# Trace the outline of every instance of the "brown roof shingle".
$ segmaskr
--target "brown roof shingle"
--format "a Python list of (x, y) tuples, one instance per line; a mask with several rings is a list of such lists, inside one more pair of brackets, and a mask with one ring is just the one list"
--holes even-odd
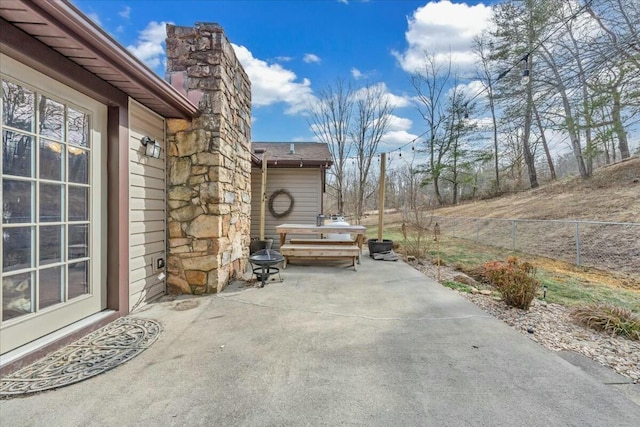
[(262, 155), (266, 150), (267, 156), (267, 161), (269, 166), (299, 166), (302, 162), (302, 167), (321, 166), (330, 167), (333, 163), (330, 151), (326, 143), (309, 142), (252, 142), (252, 152), (254, 163), (261, 164)]

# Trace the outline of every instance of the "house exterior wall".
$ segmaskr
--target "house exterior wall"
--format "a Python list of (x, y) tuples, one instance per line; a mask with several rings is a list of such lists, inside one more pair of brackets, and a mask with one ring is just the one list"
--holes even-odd
[(216, 24), (200, 24), (193, 27), (167, 26), (167, 80), (196, 104), (203, 114), (192, 121), (167, 120), (168, 187), (168, 218), (169, 250), (167, 266), (167, 282), (169, 293), (213, 293), (222, 290), (231, 278), (242, 275), (246, 266), (250, 236), (251, 192), (250, 83), (221, 27)]
[[(317, 215), (321, 213), (322, 191), (322, 170), (318, 168), (275, 168), (267, 170), (267, 182), (266, 191), (267, 203), (270, 196), (276, 191), (282, 189), (288, 190), (294, 200), (293, 210), (287, 217), (275, 218), (266, 206), (265, 211), (265, 237), (274, 239), (273, 248), (277, 249), (279, 245), (279, 237), (275, 230), (275, 226), (286, 223), (307, 224), (315, 224)], [(260, 199), (262, 173), (260, 168), (253, 168), (251, 175), (252, 200), (251, 213), (253, 220), (251, 224), (251, 238), (259, 238)], [(276, 212), (285, 212), (289, 206), (289, 201), (287, 197), (281, 195), (274, 199), (274, 208)], [(297, 236), (300, 237), (309, 238), (309, 236)]]
[[(107, 214), (102, 218), (107, 232), (100, 240), (104, 246), (103, 279), (107, 310), (90, 317), (77, 326), (68, 320), (68, 326), (58, 331), (54, 340), (43, 337), (36, 346), (17, 349), (17, 356), (3, 352), (4, 361), (0, 368), (0, 372), (4, 374), (20, 368), (50, 352), (102, 326), (129, 311), (128, 296), (129, 233), (128, 184), (128, 99), (127, 95), (47, 46), (3, 20), (0, 20), (2, 27), (0, 34), (0, 51), (25, 65), (106, 105), (106, 133), (104, 143), (106, 152), (102, 160), (105, 172), (103, 182), (104, 208)], [(4, 68), (0, 62), (0, 69)]]
[[(129, 306), (131, 310), (165, 293), (165, 280), (158, 280), (158, 274), (165, 269), (157, 269), (157, 259), (166, 260), (166, 212), (165, 119), (135, 101), (129, 100), (129, 150), (130, 162), (129, 179), (130, 235), (129, 294)], [(146, 136), (152, 138), (162, 147), (161, 156), (157, 159), (145, 155), (145, 147), (140, 140)]]

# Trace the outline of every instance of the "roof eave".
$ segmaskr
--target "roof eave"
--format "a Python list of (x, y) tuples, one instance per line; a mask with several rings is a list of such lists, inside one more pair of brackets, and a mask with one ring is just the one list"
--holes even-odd
[(61, 1), (48, 1), (31, 3), (31, 8), (36, 5), (54, 21), (64, 26), (67, 33), (73, 34), (75, 38), (90, 47), (97, 53), (104, 55), (111, 63), (151, 93), (171, 106), (175, 111), (177, 117), (184, 118), (197, 117), (200, 113), (197, 107), (177, 90), (150, 70), (146, 65), (118, 43), (95, 23), (87, 19), (84, 14), (67, 0)]

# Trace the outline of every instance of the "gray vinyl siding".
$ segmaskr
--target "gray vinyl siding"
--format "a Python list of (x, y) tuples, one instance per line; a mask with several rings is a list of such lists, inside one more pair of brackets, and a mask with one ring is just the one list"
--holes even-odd
[[(157, 280), (159, 272), (153, 270), (153, 260), (158, 257), (166, 258), (166, 174), (165, 151), (165, 120), (135, 101), (130, 101), (129, 108), (129, 166), (130, 242), (129, 301), (131, 310), (165, 293), (165, 280)], [(140, 138), (148, 136), (156, 140), (162, 147), (161, 157), (157, 159), (146, 156)]]
[[(283, 223), (316, 224), (316, 217), (321, 211), (322, 190), (320, 169), (294, 168), (280, 168), (267, 170), (267, 187), (266, 192), (267, 202), (272, 193), (280, 189), (285, 189), (291, 193), (295, 201), (293, 211), (288, 216), (281, 218), (275, 218), (269, 213), (268, 204), (265, 210), (265, 238), (274, 238), (274, 248), (279, 247), (279, 238), (274, 227)], [(259, 237), (261, 188), (261, 169), (252, 168), (251, 238)], [(281, 195), (275, 199), (274, 207), (277, 212), (285, 211), (288, 207), (289, 200), (285, 195)]]

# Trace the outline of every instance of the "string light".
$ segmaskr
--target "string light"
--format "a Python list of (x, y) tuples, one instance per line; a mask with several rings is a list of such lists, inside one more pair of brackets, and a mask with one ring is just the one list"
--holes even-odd
[[(589, 0), (585, 4), (542, 40), (525, 53), (523, 57), (499, 74), (494, 82), (495, 83), (503, 78), (516, 66), (523, 61), (526, 63), (521, 82), (524, 85), (528, 84), (530, 80), (530, 72), (528, 68), (528, 57), (553, 36), (569, 22), (575, 19), (587, 9), (593, 2), (593, 0)], [(466, 111), (467, 105), (489, 89), (489, 85), (486, 86), (465, 103), (465, 113), (464, 117), (468, 119), (468, 111)]]
[[(503, 78), (515, 67), (522, 62), (525, 62), (525, 67), (523, 71), (521, 82), (524, 86), (530, 82), (530, 71), (528, 67), (528, 57), (537, 49), (554, 35), (570, 21), (576, 18), (588, 8), (594, 0), (589, 0), (578, 10), (553, 31), (544, 39), (531, 48), (528, 52), (516, 62), (508, 68), (501, 72), (493, 83), (495, 83)], [(415, 142), (423, 136), (427, 134), (429, 130), (426, 131), (417, 136), (410, 141), (388, 152), (389, 160), (391, 160), (393, 151), (398, 151), (398, 157), (402, 157), (401, 149), (411, 145), (412, 152), (415, 152)], [(464, 119), (469, 119), (468, 105), (474, 100), (489, 89), (489, 86), (487, 85), (470, 99), (464, 103)], [(380, 153), (378, 153), (378, 162), (380, 162)], [(352, 164), (355, 164), (355, 158), (352, 158)]]
[(529, 54), (525, 55), (522, 61), (523, 63), (524, 61), (524, 68), (521, 80), (521, 84), (523, 85), (527, 85), (530, 81), (530, 72), (528, 62)]

